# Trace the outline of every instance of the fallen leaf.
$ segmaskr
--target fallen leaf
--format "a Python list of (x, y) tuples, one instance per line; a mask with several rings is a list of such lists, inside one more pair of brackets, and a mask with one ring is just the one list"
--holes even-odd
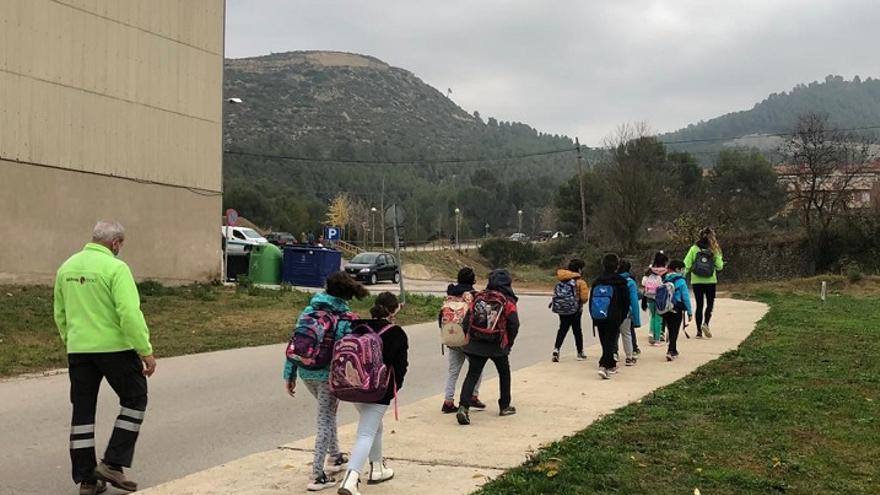
[(694, 488), (694, 495), (701, 495), (701, 493), (699, 489), (698, 488)]

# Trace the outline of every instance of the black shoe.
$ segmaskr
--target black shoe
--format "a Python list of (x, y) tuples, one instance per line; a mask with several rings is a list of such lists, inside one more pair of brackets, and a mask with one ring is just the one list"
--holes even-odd
[(559, 362), (559, 352), (558, 350), (554, 350), (552, 353), (552, 362)]
[(88, 481), (80, 483), (79, 492), (80, 495), (94, 495), (102, 493), (107, 490), (107, 484), (102, 479), (97, 481)]
[(455, 413), (458, 411), (458, 407), (455, 405), (453, 401), (444, 401), (441, 411), (444, 414), (448, 414)]
[(469, 415), (469, 411), (467, 407), (462, 406), (458, 410), (456, 416), (457, 420), (460, 425), (469, 425), (470, 423)]
[(500, 410), (499, 415), (503, 417), (504, 416), (510, 416), (516, 414), (516, 408), (512, 406), (508, 406)]
[(486, 404), (479, 400), (478, 396), (473, 396), (469, 402), (469, 407), (472, 407), (478, 409), (484, 409), (487, 407)]

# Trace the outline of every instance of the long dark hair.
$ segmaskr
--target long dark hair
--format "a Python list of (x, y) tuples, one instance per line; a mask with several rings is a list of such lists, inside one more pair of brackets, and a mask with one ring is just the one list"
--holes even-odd
[(715, 230), (710, 227), (704, 227), (699, 233), (699, 239), (696, 244), (703, 248), (709, 248), (715, 255), (719, 255), (721, 252), (721, 248), (716, 236)]
[(397, 312), (400, 306), (397, 296), (389, 292), (383, 292), (377, 296), (373, 307), (369, 310), (373, 319), (384, 319), (389, 317)]
[(338, 271), (331, 274), (326, 281), (326, 293), (332, 296), (340, 298), (344, 300), (350, 300), (354, 298), (361, 299), (369, 296), (369, 292), (365, 287), (343, 271)]

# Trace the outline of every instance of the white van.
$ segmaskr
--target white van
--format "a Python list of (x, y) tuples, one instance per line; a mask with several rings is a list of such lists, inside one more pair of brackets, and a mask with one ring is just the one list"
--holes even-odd
[(251, 228), (243, 227), (227, 227), (221, 226), (221, 241), (225, 241), (227, 230), (230, 235), (228, 242), (228, 255), (242, 255), (246, 254), (256, 245), (268, 243), (268, 240)]

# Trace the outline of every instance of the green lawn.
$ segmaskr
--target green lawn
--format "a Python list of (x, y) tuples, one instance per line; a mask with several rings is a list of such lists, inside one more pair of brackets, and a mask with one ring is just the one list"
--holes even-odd
[(697, 487), (703, 495), (788, 493), (807, 494), (880, 494), (880, 298), (836, 294), (823, 305), (815, 295), (765, 291), (749, 293), (747, 297), (771, 304), (769, 312), (742, 346), (677, 382), (596, 422), (585, 430), (542, 449), (530, 461), (482, 488), (483, 495), (538, 494), (694, 494)]
[[(142, 286), (142, 308), (151, 329), (151, 336), (157, 357), (163, 357), (282, 342), (287, 339), (295, 318), (312, 295), (303, 292), (254, 289), (237, 290), (201, 285), (170, 289), (149, 283)], [(66, 366), (65, 352), (52, 318), (52, 289), (47, 287), (0, 286), (0, 377)], [(437, 316), (442, 299), (408, 294), (408, 303), (401, 312), (400, 321), (405, 324), (432, 320)], [(361, 316), (367, 316), (372, 302), (371, 298), (363, 301), (355, 301), (353, 307)]]

